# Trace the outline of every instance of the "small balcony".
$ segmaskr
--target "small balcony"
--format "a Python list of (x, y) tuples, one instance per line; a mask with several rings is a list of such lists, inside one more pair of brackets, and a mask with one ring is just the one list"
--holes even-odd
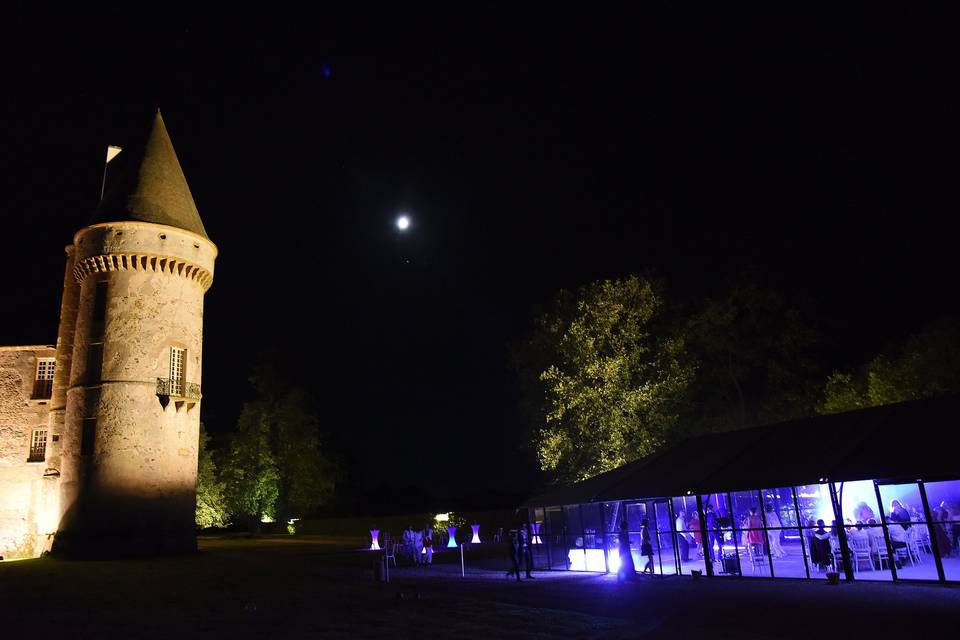
[(172, 406), (179, 413), (185, 409), (189, 411), (195, 406), (201, 397), (200, 385), (180, 380), (165, 378), (157, 378), (156, 393), (162, 407), (166, 410), (173, 400)]
[(193, 400), (195, 401), (201, 399), (201, 392), (199, 384), (166, 378), (157, 378), (156, 393), (159, 396), (165, 396), (177, 399)]
[(36, 400), (50, 400), (52, 393), (53, 379), (36, 379), (34, 385), (31, 399)]

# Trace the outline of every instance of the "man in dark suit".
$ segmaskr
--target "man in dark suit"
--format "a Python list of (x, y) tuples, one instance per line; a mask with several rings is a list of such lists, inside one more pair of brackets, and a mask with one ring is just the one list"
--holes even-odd
[(530, 531), (529, 524), (522, 524), (519, 533), (520, 556), (526, 573), (526, 578), (534, 578), (531, 573), (533, 568), (532, 551), (531, 543), (532, 537)]
[(713, 547), (715, 541), (718, 548), (719, 559), (722, 560), (723, 556), (723, 535), (720, 526), (719, 520), (714, 510), (714, 506), (709, 503), (705, 506), (706, 514), (706, 524), (708, 532), (708, 543), (706, 546), (705, 553), (710, 552), (708, 558), (712, 559)]
[(511, 562), (511, 570), (507, 572), (506, 576), (509, 577), (515, 574), (516, 581), (520, 582), (520, 548), (519, 539), (516, 531), (510, 530), (510, 538), (508, 542), (508, 552)]

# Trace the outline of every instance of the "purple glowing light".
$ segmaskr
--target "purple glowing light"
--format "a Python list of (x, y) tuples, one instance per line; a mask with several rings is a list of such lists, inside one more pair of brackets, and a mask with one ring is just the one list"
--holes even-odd
[(456, 532), (456, 527), (448, 527), (447, 531), (448, 531), (449, 538), (447, 546), (449, 548), (455, 548), (457, 545), (455, 536)]
[(616, 546), (608, 550), (608, 561), (609, 571), (612, 573), (618, 573), (620, 566), (620, 561), (619, 550)]
[[(602, 549), (588, 548), (590, 549), (572, 549), (568, 551), (569, 566), (572, 571), (606, 572), (607, 568)], [(619, 555), (611, 562), (611, 571), (615, 570), (613, 567), (619, 568)]]
[(540, 537), (540, 530), (542, 523), (537, 522), (531, 523), (532, 535), (531, 544), (536, 545), (542, 544), (542, 540)]
[(481, 543), (479, 536), (479, 532), (480, 524), (472, 524), (471, 527), (473, 531), (473, 536), (471, 540), (471, 544), (477, 544)]
[(372, 539), (371, 545), (369, 550), (373, 551), (377, 551), (381, 549), (378, 542), (379, 530), (370, 530), (371, 539)]

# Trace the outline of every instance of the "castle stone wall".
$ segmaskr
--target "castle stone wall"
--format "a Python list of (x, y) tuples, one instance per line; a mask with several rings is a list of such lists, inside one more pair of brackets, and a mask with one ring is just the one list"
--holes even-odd
[[(23, 347), (0, 347), (0, 554), (5, 558), (32, 557), (49, 548), (57, 525), (58, 477), (54, 474), (48, 474), (48, 460), (28, 462), (33, 429), (48, 427), (49, 399), (32, 399), (38, 358), (53, 358), (56, 354), (55, 348), (47, 346), (27, 346)], [(47, 454), (48, 458), (53, 448), (48, 430)]]
[[(73, 361), (65, 420), (63, 498), (65, 512), (57, 549), (67, 555), (132, 555), (178, 552), (195, 548), (195, 498), (200, 400), (185, 389), (181, 397), (158, 393), (158, 379), (168, 379), (171, 346), (186, 350), (184, 381), (201, 386), (203, 297), (212, 275), (215, 248), (210, 242), (186, 231), (145, 223), (107, 223), (82, 230), (75, 239), (76, 265), (93, 265), (77, 274), (82, 279), (75, 330)], [(93, 318), (98, 283), (106, 283), (105, 318), (101, 329)], [(92, 454), (82, 455), (84, 420), (95, 420)], [(101, 361), (89, 357), (92, 343), (103, 343)]]
[[(201, 396), (203, 296), (212, 283), (217, 248), (208, 238), (159, 111), (144, 142), (108, 156), (102, 197), (92, 224), (78, 230), (67, 250), (57, 347), (0, 347), (0, 553), (8, 557), (32, 557), (49, 548), (54, 553), (75, 557), (114, 557), (195, 551), (195, 493)], [(52, 381), (45, 364), (43, 385), (35, 385), (38, 357), (56, 358)], [(46, 449), (31, 445), (36, 428), (46, 429)], [(171, 352), (176, 352), (176, 376), (171, 375)]]

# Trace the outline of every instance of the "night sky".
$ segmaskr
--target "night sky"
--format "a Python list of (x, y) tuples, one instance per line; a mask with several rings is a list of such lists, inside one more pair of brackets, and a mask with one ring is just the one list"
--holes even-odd
[[(563, 29), (510, 28), (474, 36), (442, 29), (429, 36), (329, 40), (298, 28), (219, 28), (212, 24), (176, 23), (107, 32), (20, 29), (5, 60), (0, 147), (0, 207), (7, 264), (0, 294), (0, 345), (55, 342), (65, 245), (92, 216), (99, 194), (105, 148), (143, 134), (159, 105), (210, 238), (220, 249), (213, 288), (206, 294), (203, 421), (215, 435), (229, 431), (250, 391), (246, 378), (254, 362), (269, 359), (316, 396), (329, 442), (345, 457), (352, 491), (412, 485), (445, 499), (501, 491), (524, 495), (538, 480), (506, 351), (560, 290), (600, 278), (651, 272), (665, 279), (671, 298), (709, 294), (746, 265), (756, 265), (788, 298), (812, 300), (836, 367), (854, 364), (941, 313), (955, 313), (958, 116), (955, 12), (920, 15), (904, 8), (854, 13), (822, 8), (818, 15), (787, 11), (746, 15), (703, 9), (668, 17), (568, 16)], [(392, 223), (401, 211), (412, 216), (412, 228), (401, 236)]]

